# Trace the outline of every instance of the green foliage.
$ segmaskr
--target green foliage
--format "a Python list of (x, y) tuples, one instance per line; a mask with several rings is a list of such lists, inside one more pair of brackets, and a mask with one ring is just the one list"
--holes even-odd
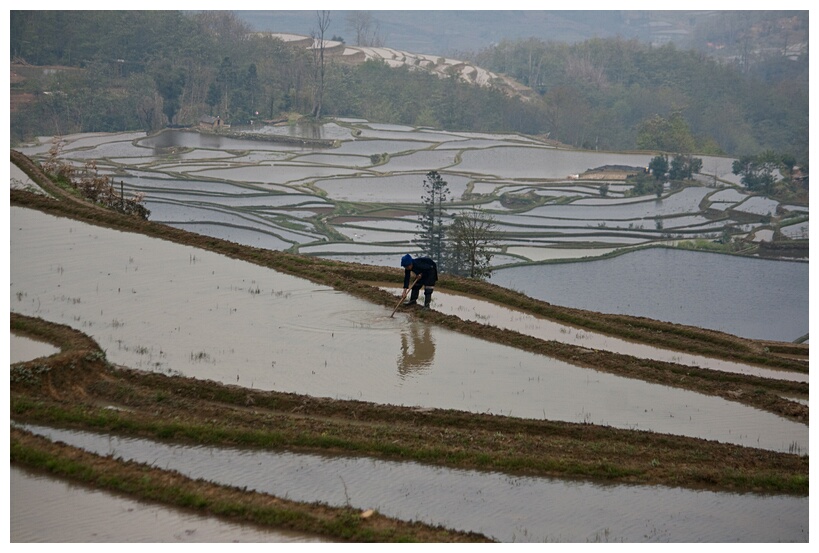
[(656, 115), (642, 122), (638, 127), (637, 144), (638, 148), (648, 150), (657, 150), (667, 152), (692, 152), (697, 150), (697, 142), (681, 113), (675, 112), (668, 118)]
[(444, 79), (416, 68), (393, 68), (381, 61), (369, 61), (356, 67), (328, 59), (322, 72), (307, 49), (290, 47), (278, 39), (253, 33), (232, 12), (120, 11), (12, 11), (10, 21), (11, 56), (29, 64), (65, 66), (52, 75), (31, 72), (24, 83), (11, 88), (33, 93), (33, 101), (11, 111), (11, 143), (36, 136), (95, 131), (156, 130), (168, 124), (196, 125), (202, 115), (220, 115), (227, 123), (242, 124), (252, 119), (276, 118), (285, 112), (316, 113), (317, 78), (322, 80), (321, 115), (362, 117), (374, 121), (462, 130), (538, 133), (576, 147), (603, 149), (644, 148), (664, 152), (751, 155), (767, 150), (790, 152), (794, 162), (805, 167), (808, 160), (808, 62), (771, 56), (747, 71), (711, 60), (697, 52), (679, 50), (671, 44), (656, 48), (633, 40), (595, 39), (571, 45), (545, 42), (532, 38), (502, 42), (474, 55), (471, 61), (492, 71), (508, 75), (532, 87), (536, 94), (524, 101), (489, 87), (469, 86), (454, 75)]
[(794, 61), (781, 56), (766, 60), (764, 75), (753, 71), (742, 72), (734, 64), (720, 64), (692, 50), (682, 51), (670, 44), (658, 48), (632, 40), (612, 38), (589, 40), (570, 45), (529, 39), (502, 42), (479, 53), (473, 61), (489, 70), (507, 74), (534, 88), (543, 98), (551, 137), (574, 146), (607, 149), (627, 149), (643, 143), (646, 148), (669, 152), (713, 154), (754, 154), (767, 148), (792, 152), (802, 165), (808, 160), (808, 97), (807, 58)]
[(380, 154), (370, 154), (370, 160), (372, 165), (376, 165), (380, 164), (385, 163), (389, 160), (389, 153), (382, 153)]
[(426, 255), (438, 261), (444, 271), (443, 255), (445, 246), (445, 226), (443, 220), (444, 215), (443, 208), (443, 203), (447, 201), (449, 190), (447, 184), (437, 171), (429, 171), (426, 176), (423, 183), (424, 192), (422, 199), (424, 210), (419, 219), (420, 235), (416, 243)]
[(736, 175), (741, 175), (740, 182), (744, 185), (751, 191), (769, 194), (773, 191), (774, 185), (777, 179), (775, 173), (783, 166), (782, 157), (771, 151), (767, 151), (753, 156), (749, 155), (743, 156), (739, 159), (734, 161), (732, 165), (732, 172)]
[(669, 178), (672, 180), (688, 180), (692, 179), (694, 174), (698, 174), (702, 168), (702, 159), (686, 154), (676, 154), (671, 161), (669, 168)]
[(627, 179), (627, 183), (632, 184), (632, 189), (628, 191), (627, 196), (640, 196), (650, 194), (654, 194), (659, 197), (662, 193), (664, 179), (655, 177), (648, 173), (641, 173)]
[(649, 164), (649, 171), (656, 180), (664, 180), (669, 169), (668, 155), (658, 155), (653, 158)]

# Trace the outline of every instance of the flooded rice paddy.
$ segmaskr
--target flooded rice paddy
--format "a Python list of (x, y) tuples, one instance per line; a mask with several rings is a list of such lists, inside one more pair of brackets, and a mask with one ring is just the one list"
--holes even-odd
[[(688, 251), (655, 248), (631, 252), (615, 258), (590, 261), (580, 264), (563, 263), (545, 266), (522, 266), (499, 271), (491, 278), (493, 283), (554, 304), (601, 312), (641, 316), (726, 332), (749, 338), (793, 341), (808, 333), (809, 319), (808, 301), (809, 267), (807, 263), (756, 259)], [(630, 280), (634, 285), (618, 286)]]
[(132, 460), (225, 485), (241, 487), (299, 501), (376, 510), (382, 514), (404, 520), (425, 522), (453, 529), (478, 532), (502, 542), (809, 542), (808, 497), (721, 493), (654, 486), (605, 485), (584, 482), (432, 467), (414, 463), (389, 462), (365, 458), (312, 455), (206, 447), (178, 446), (137, 439), (123, 439), (96, 434), (25, 425), (24, 429), (95, 453)]
[(13, 334), (10, 335), (9, 350), (10, 363), (17, 363), (29, 361), (41, 357), (45, 357), (59, 353), (58, 349), (50, 344)]
[(389, 310), (306, 281), (212, 253), (135, 234), (109, 230), (20, 208), (11, 208), (11, 280), (10, 303), (12, 311), (71, 326), (94, 337), (112, 363), (139, 369), (173, 373), (253, 388), (397, 405), (447, 408), (520, 417), (581, 422), (696, 437), (784, 452), (808, 452), (808, 426), (716, 397), (623, 378), (451, 332), (401, 315), (391, 318)]
[[(541, 339), (561, 342), (598, 350), (624, 354), (646, 359), (658, 360), (731, 373), (802, 382), (809, 382), (809, 374), (769, 369), (762, 367), (694, 355), (678, 351), (666, 350), (648, 345), (629, 341), (562, 324), (477, 298), (459, 294), (437, 291), (434, 295), (434, 306), (437, 311), (480, 323), (511, 330)], [(391, 291), (398, 297), (402, 292), (400, 286), (383, 285), (382, 289)]]
[[(92, 159), (101, 173), (110, 175), (130, 194), (143, 192), (152, 220), (249, 245), (329, 257), (343, 252), (369, 264), (396, 264), (381, 253), (414, 253), (425, 173), (438, 170), (448, 183), (450, 204), (444, 204), (447, 219), (466, 207), (477, 207), (493, 217), (505, 233), (500, 239), (494, 264), (499, 281), (511, 282), (528, 294), (511, 264), (566, 260), (583, 273), (611, 274), (609, 258), (592, 268), (576, 262), (646, 246), (674, 244), (682, 240), (718, 240), (725, 229), (747, 233), (770, 228), (770, 213), (777, 213), (784, 228), (797, 237), (806, 234), (807, 207), (784, 205), (745, 193), (731, 169), (732, 159), (703, 156), (702, 186), (676, 190), (666, 187), (660, 199), (653, 195), (625, 197), (631, 187), (617, 180), (574, 178), (589, 170), (609, 165), (646, 167), (651, 155), (562, 150), (522, 135), (438, 131), (401, 125), (383, 125), (356, 119), (342, 119), (319, 125), (256, 126), (245, 130), (259, 135), (336, 140), (335, 148), (201, 133), (188, 130), (170, 130), (148, 137), (144, 133), (90, 134), (63, 137), (62, 158), (79, 166)], [(745, 299), (752, 298), (760, 311), (753, 315), (731, 308), (709, 309), (711, 287), (717, 297), (732, 298), (737, 293), (735, 282), (747, 280), (747, 274), (727, 257), (694, 252), (687, 264), (707, 268), (702, 285), (709, 288), (708, 300), (695, 293), (685, 299), (688, 310), (664, 299), (664, 282), (651, 270), (594, 283), (601, 310), (617, 309), (621, 312), (720, 330), (747, 337), (792, 340), (807, 335), (807, 302), (766, 305), (768, 286), (787, 287), (796, 282), (796, 293), (807, 299), (806, 279), (786, 276), (767, 269), (780, 262), (765, 260), (756, 265), (780, 280), (761, 279), (741, 283)], [(352, 232), (328, 213), (343, 203), (346, 217), (389, 205), (404, 211), (403, 215), (379, 216), (373, 224), (382, 232)], [(44, 158), (52, 142), (49, 136), (20, 150), (29, 156)], [(586, 285), (559, 295), (565, 304), (585, 295)], [(652, 308), (633, 302), (618, 302), (618, 297), (643, 295)], [(553, 266), (527, 269), (544, 272), (552, 280), (560, 278)], [(629, 253), (627, 264), (639, 266), (643, 258)], [(719, 276), (709, 274), (715, 264), (721, 265)], [(644, 294), (643, 284), (649, 283), (651, 294)], [(707, 218), (703, 209), (715, 208)]]
[(12, 508), (10, 514), (10, 542), (15, 543), (218, 543), (267, 542), (290, 543), (325, 542), (322, 538), (284, 531), (263, 529), (233, 523), (122, 497), (117, 495), (68, 483), (11, 466), (9, 495)]
[[(630, 249), (698, 238), (717, 239), (728, 226), (767, 237), (769, 214), (783, 209), (782, 230), (795, 238), (807, 235), (807, 208), (753, 198), (740, 189), (727, 158), (704, 157), (701, 189), (665, 190), (662, 197), (625, 197), (630, 188), (617, 181), (579, 181), (571, 177), (605, 164), (645, 166), (651, 156), (560, 151), (523, 136), (444, 132), (351, 119), (305, 129), (299, 126), (254, 128), (253, 132), (338, 140), (336, 149), (186, 132), (95, 134), (67, 136), (60, 156), (79, 165), (91, 159), (129, 193), (144, 192), (152, 220), (244, 244), (390, 267), (413, 247), (425, 173), (440, 170), (450, 187), (449, 215), (477, 205), (510, 231), (500, 243), (492, 281), (559, 305), (644, 316), (765, 339), (792, 340), (808, 333), (808, 263), (740, 259), (698, 252)], [(75, 327), (97, 339), (110, 361), (125, 366), (240, 385), (328, 397), (590, 423), (692, 436), (778, 451), (808, 453), (808, 427), (717, 398), (613, 376), (430, 327), (327, 288), (203, 251), (11, 208), (11, 310)], [(180, 447), (72, 433), (78, 445), (176, 469), (195, 477), (223, 479), (293, 499), (374, 508), (388, 515), (484, 533), (502, 541), (753, 542), (808, 541), (808, 498), (696, 492), (659, 487), (615, 486), (443, 469), (370, 460)], [(150, 541), (312, 541), (311, 536), (262, 535), (147, 507), (112, 505), (113, 497), (69, 489), (55, 481), (12, 473), (12, 541), (37, 541), (46, 535), (30, 530), (40, 520), (21, 496), (68, 496), (44, 516), (54, 531), (45, 541), (140, 541), (147, 527)], [(438, 292), (434, 295), (435, 309), (540, 337), (724, 371), (781, 378), (800, 377), (638, 345), (523, 316), (481, 301)], [(12, 362), (51, 352), (12, 335)], [(368, 213), (372, 205), (397, 211), (361, 225), (346, 217)], [(50, 136), (20, 151), (35, 158), (47, 156)], [(520, 262), (579, 260), (584, 262), (512, 268)], [(19, 173), (12, 172), (12, 186), (31, 186)], [(704, 206), (724, 214), (714, 221), (702, 215)], [(613, 252), (626, 254), (612, 259), (585, 261)], [(327, 217), (341, 202), (345, 217)], [(179, 520), (164, 527), (157, 520)]]

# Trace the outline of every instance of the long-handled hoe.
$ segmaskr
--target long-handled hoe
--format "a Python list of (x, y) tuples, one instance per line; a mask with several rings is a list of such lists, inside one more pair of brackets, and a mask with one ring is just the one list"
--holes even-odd
[(392, 312), (389, 318), (393, 318), (394, 314), (397, 310), (401, 303), (406, 297), (408, 291), (415, 286), (415, 285), (421, 277), (423, 275), (418, 274), (412, 284), (409, 288), (405, 289), (403, 293), (395, 307)]

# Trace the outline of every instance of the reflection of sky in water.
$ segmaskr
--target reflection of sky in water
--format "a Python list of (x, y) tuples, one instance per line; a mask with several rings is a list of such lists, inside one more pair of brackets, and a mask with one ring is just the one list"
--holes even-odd
[[(385, 246), (347, 242), (341, 243), (323, 244), (304, 246), (300, 247), (298, 252), (313, 255), (315, 254), (336, 253), (362, 254), (388, 252), (394, 252), (399, 256), (408, 252), (408, 248), (414, 248), (415, 246), (410, 244), (410, 240), (408, 236), (405, 244), (401, 244)], [(396, 264), (388, 260), (389, 265), (401, 266)], [(388, 258), (392, 260), (393, 256)], [(350, 259), (348, 256), (344, 259)]]
[[(493, 274), (492, 282), (554, 304), (602, 312), (634, 315), (723, 331), (750, 338), (792, 341), (808, 333), (808, 263), (746, 258), (702, 252), (653, 248), (631, 252), (607, 260), (502, 269)], [(639, 285), (624, 285), (637, 281)]]
[(778, 202), (772, 199), (756, 196), (748, 198), (738, 205), (734, 206), (734, 210), (762, 215), (775, 215)]
[(582, 219), (618, 219), (623, 220), (691, 213), (697, 213), (699, 209), (699, 202), (710, 191), (700, 188), (690, 187), (681, 191), (659, 199), (651, 197), (636, 203), (620, 203), (616, 199), (614, 205), (583, 205), (582, 200), (564, 205), (548, 205), (533, 208), (526, 213), (534, 216)]
[(729, 202), (736, 203), (748, 197), (748, 195), (732, 188), (727, 188), (717, 191), (710, 195), (708, 199), (713, 202)]
[(469, 139), (443, 143), (435, 147), (438, 150), (462, 149), (473, 148), (480, 149), (501, 146), (509, 146), (509, 142), (507, 141), (495, 139)]
[[(562, 232), (573, 232), (570, 228), (593, 229), (598, 229), (649, 230), (656, 230), (657, 225), (654, 217), (630, 219), (608, 219), (539, 217), (525, 214), (521, 215), (507, 214), (491, 214), (494, 220), (501, 230), (536, 232), (540, 229), (544, 233), (558, 229)], [(687, 216), (669, 217), (661, 219), (664, 228), (685, 228), (700, 225), (715, 224), (721, 228), (721, 224), (713, 222), (704, 217), (696, 215), (685, 215)]]
[[(338, 229), (347, 227), (352, 228), (360, 228), (372, 230), (385, 230), (386, 225), (384, 220), (378, 220), (362, 218), (353, 220), (348, 222), (337, 224), (336, 227)], [(417, 232), (419, 225), (419, 219), (414, 220), (402, 219), (390, 219), (388, 224), (389, 230), (412, 232)]]
[(393, 154), (400, 152), (407, 152), (426, 149), (434, 144), (430, 142), (406, 141), (403, 140), (357, 140), (342, 143), (339, 148), (332, 149), (332, 153), (347, 154), (369, 155), (386, 153)]
[(618, 154), (570, 151), (539, 147), (505, 147), (478, 151), (464, 151), (459, 170), (486, 175), (493, 175), (503, 178), (565, 178), (569, 175), (581, 173), (587, 170), (606, 165), (646, 166), (650, 160), (650, 155)]
[[(255, 192), (259, 190), (251, 185), (233, 184), (221, 181), (189, 180), (166, 178), (154, 178), (155, 173), (143, 173), (152, 176), (136, 177), (117, 177), (117, 184), (120, 180), (132, 189), (157, 192), (162, 191), (171, 191), (183, 193), (188, 191), (192, 194), (211, 194), (228, 195), (232, 194), (241, 195)], [(293, 188), (279, 187), (282, 192), (292, 191)]]
[(417, 236), (417, 229), (412, 230), (411, 232), (368, 229), (352, 228), (338, 225), (335, 229), (348, 238), (355, 242), (366, 243), (391, 242), (410, 242)]
[(188, 203), (194, 205), (210, 205), (214, 208), (224, 207), (237, 208), (256, 208), (292, 206), (298, 206), (306, 204), (321, 204), (327, 207), (332, 207), (331, 203), (326, 203), (321, 197), (298, 194), (258, 194), (243, 196), (224, 196), (216, 195), (210, 196), (199, 194), (171, 193), (156, 194), (155, 199)]
[(325, 123), (320, 125), (311, 122), (309, 123), (300, 123), (280, 125), (269, 125), (250, 127), (246, 129), (238, 129), (250, 133), (268, 135), (278, 135), (292, 137), (318, 139), (330, 139), (347, 140), (351, 138), (351, 130), (332, 122)]
[(194, 173), (199, 176), (236, 181), (271, 183), (285, 183), (330, 176), (355, 174), (355, 170), (332, 167), (326, 167), (306, 165), (285, 165), (276, 163), (271, 165), (227, 168), (202, 171)]
[[(287, 249), (294, 243), (306, 243), (323, 239), (322, 235), (316, 232), (306, 234), (310, 231), (314, 231), (312, 225), (306, 224), (304, 232), (297, 232), (292, 229), (293, 224), (288, 224), (286, 228), (277, 223), (283, 222), (268, 212), (261, 211), (257, 216), (253, 211), (237, 212), (232, 212), (217, 208), (209, 208), (205, 206), (198, 207), (187, 204), (179, 204), (160, 202), (147, 202), (146, 207), (151, 210), (151, 215), (161, 222), (181, 228), (194, 228), (190, 225), (200, 225), (200, 229), (211, 229), (215, 226), (219, 227), (219, 237), (223, 237), (226, 233), (231, 232), (233, 237), (254, 235), (252, 231), (274, 234), (289, 242), (281, 248), (275, 249)], [(254, 245), (257, 241), (256, 237), (252, 242), (247, 245)], [(206, 235), (216, 236), (211, 232)], [(290, 219), (283, 219), (290, 223)]]
[(729, 158), (709, 156), (702, 156), (703, 164), (699, 177), (705, 182), (711, 182), (705, 177), (716, 175), (718, 179), (722, 180), (734, 185), (741, 185), (741, 175), (733, 175), (733, 158)]
[(378, 123), (367, 122), (363, 127), (378, 130), (400, 131), (403, 132), (414, 132), (416, 129), (413, 127), (398, 124)]
[[(332, 201), (421, 204), (425, 172), (433, 165), (454, 160), (455, 149), (479, 145), (482, 149), (464, 152), (464, 160), (452, 171), (486, 171), (472, 189), (479, 194), (499, 192), (533, 193), (550, 203), (555, 194), (586, 196), (564, 205), (549, 204), (519, 214), (495, 201), (483, 205), (504, 230), (523, 234), (499, 240), (534, 260), (558, 258), (561, 249), (525, 248), (583, 240), (623, 246), (644, 244), (647, 239), (665, 240), (664, 234), (675, 233), (674, 239), (715, 238), (724, 224), (736, 225), (732, 219), (710, 223), (697, 215), (702, 196), (711, 193), (712, 209), (727, 209), (748, 196), (741, 190), (688, 189), (657, 201), (654, 197), (631, 198), (617, 197), (631, 187), (611, 183), (608, 198), (600, 197), (595, 186), (565, 180), (567, 176), (606, 164), (643, 166), (650, 157), (645, 155), (555, 150), (522, 136), (507, 134), (448, 132), (402, 126), (376, 125), (364, 134), (383, 138), (352, 139), (349, 129), (331, 123), (327, 132), (344, 138), (340, 148), (317, 148), (171, 130), (148, 137), (142, 132), (112, 134), (94, 133), (66, 136), (66, 150), (77, 156), (74, 165), (82, 166), (82, 160), (110, 154), (132, 175), (145, 178), (122, 177), (110, 160), (98, 159), (99, 174), (114, 174), (115, 183), (125, 180), (126, 194), (145, 191), (154, 220), (246, 226), (252, 230), (231, 231), (234, 237), (248, 236), (251, 245), (258, 244), (257, 232), (267, 230), (287, 237), (294, 219), (282, 220), (262, 206), (297, 205), (307, 218), (316, 214), (304, 210), (320, 205), (330, 208)], [(369, 228), (380, 232), (368, 238), (378, 241), (391, 239), (393, 234), (404, 244), (412, 239), (411, 233), (393, 219), (384, 219)], [(703, 172), (735, 183), (730, 158), (704, 156)], [(282, 198), (221, 201), (217, 195), (243, 195), (251, 190), (300, 194), (292, 204)], [(449, 200), (460, 201), (469, 181), (467, 176), (443, 173), (450, 189)], [(353, 253), (357, 246), (366, 259), (378, 259), (361, 237), (352, 237), (358, 244), (336, 245), (328, 252)], [(745, 202), (745, 209), (759, 216), (774, 212), (776, 203), (756, 199)], [(313, 194), (312, 182), (318, 178), (317, 187), (328, 191), (328, 203), (313, 197), (310, 204), (301, 204), (303, 194)], [(369, 155), (388, 153), (394, 158), (386, 165), (369, 168)], [(31, 156), (49, 150), (52, 137), (41, 137), (42, 145), (20, 149)], [(350, 162), (350, 158), (362, 166), (342, 168), (310, 166), (314, 162)], [(167, 159), (158, 154), (175, 145), (196, 150)], [(807, 224), (784, 232), (798, 238), (807, 234)], [(750, 233), (761, 225), (751, 222), (736, 227)], [(297, 155), (303, 163), (275, 163)], [(237, 161), (267, 165), (231, 167)], [(577, 236), (596, 232), (612, 233), (616, 236)], [(390, 170), (398, 174), (375, 177), (369, 176)], [(561, 250), (567, 259), (573, 259), (572, 249)], [(289, 133), (295, 129), (277, 128), (270, 132)], [(491, 180), (494, 172), (503, 173), (496, 183)], [(542, 236), (551, 231), (563, 235), (549, 238)], [(678, 322), (675, 313), (665, 313), (669, 319)], [(211, 224), (200, 226), (213, 235)], [(662, 217), (662, 230), (657, 226), (656, 217)], [(190, 209), (182, 208), (180, 202), (192, 204)], [(451, 215), (458, 209), (453, 205), (447, 211)], [(737, 278), (727, 276), (725, 286)], [(395, 154), (423, 150), (406, 156)], [(505, 146), (486, 147), (489, 142)], [(807, 213), (807, 208), (789, 206)], [(303, 236), (292, 240), (303, 244)], [(203, 201), (211, 207), (202, 211)], [(727, 329), (736, 333), (728, 320)], [(130, 144), (136, 139), (142, 148)], [(358, 171), (363, 177), (349, 177)], [(241, 213), (255, 207), (255, 213)], [(533, 147), (519, 145), (528, 141)], [(206, 218), (196, 221), (197, 214)]]
[(377, 166), (373, 169), (380, 172), (401, 171), (416, 171), (420, 168), (430, 171), (435, 170), (440, 171), (445, 168), (455, 164), (455, 152), (419, 151), (411, 154), (391, 157), (386, 164)]
[[(333, 200), (390, 203), (418, 202), (424, 191), (424, 182), (426, 178), (425, 174), (418, 174), (363, 178), (345, 178), (317, 181), (316, 186), (327, 192), (328, 196)], [(460, 176), (442, 173), (441, 177), (447, 182), (449, 200), (460, 198), (466, 189), (468, 178)]]
[(709, 205), (709, 209), (724, 211), (733, 208), (736, 204), (736, 202), (713, 202)]
[[(84, 133), (65, 136), (61, 137), (64, 141), (64, 148), (67, 150), (92, 147), (113, 142), (129, 142), (146, 137), (146, 132), (126, 132), (124, 133)], [(49, 137), (45, 141), (50, 142), (53, 137)]]
[(450, 141), (461, 140), (464, 138), (460, 136), (447, 135), (443, 133), (432, 132), (394, 131), (385, 131), (361, 128), (361, 138), (392, 140), (413, 140), (437, 142), (445, 142)]
[[(809, 378), (807, 374), (782, 371), (694, 355), (679, 351), (665, 350), (645, 344), (641, 344), (570, 326), (506, 307), (480, 298), (468, 296), (441, 290), (435, 292), (435, 310), (461, 318), (512, 330), (544, 340), (551, 340), (574, 345), (630, 355), (645, 359), (653, 359), (733, 373), (760, 376), (767, 378), (782, 379), (800, 382), (808, 382)], [(400, 294), (400, 287), (381, 287), (396, 294)]]
[(301, 152), (263, 152), (255, 151), (242, 155), (236, 156), (230, 161), (237, 163), (268, 163), (270, 162), (287, 160), (300, 153)]
[(145, 156), (150, 156), (154, 153), (152, 149), (143, 147), (135, 146), (130, 142), (110, 142), (101, 144), (89, 150), (74, 150), (64, 151), (61, 157), (79, 160), (96, 160), (106, 158), (135, 158), (129, 161), (140, 163), (145, 161)]
[(315, 148), (281, 142), (243, 139), (230, 137), (222, 135), (209, 134), (187, 131), (172, 131), (166, 130), (159, 134), (141, 140), (140, 145), (152, 148), (166, 148), (174, 146), (220, 150), (236, 150), (241, 151), (245, 150), (300, 151), (309, 151)]
[[(293, 241), (286, 241), (273, 234), (258, 229), (244, 228), (233, 226), (216, 225), (203, 223), (173, 223), (170, 226), (202, 235), (226, 240), (250, 246), (274, 250), (285, 250), (293, 245)], [(310, 239), (302, 237), (302, 241), (310, 241)]]
[(44, 357), (59, 353), (60, 350), (49, 343), (39, 341), (12, 333), (11, 332), (9, 344), (9, 353), (10, 363), (26, 362), (40, 357)]
[(434, 129), (424, 129), (423, 132), (454, 136), (469, 139), (503, 140), (514, 144), (518, 142), (529, 143), (543, 145), (543, 143), (533, 138), (517, 134), (497, 134), (476, 132), (464, 131), (449, 131)]
[[(698, 211), (697, 198), (692, 198), (689, 206), (673, 207), (687, 192), (673, 195), (654, 205), (651, 200), (608, 197), (600, 198), (597, 187), (584, 185), (556, 187), (516, 186), (508, 182), (498, 184), (503, 192), (523, 193), (531, 191), (540, 196), (585, 195), (590, 197), (573, 201), (569, 212), (565, 206), (546, 206), (532, 210), (529, 214), (585, 220), (587, 227), (605, 224), (609, 229), (624, 226), (610, 223), (617, 219), (639, 222), (647, 219), (676, 213)], [(377, 140), (350, 140), (343, 142), (341, 148), (298, 156), (304, 163), (350, 163), (363, 166), (369, 165), (369, 158), (341, 155), (337, 152), (392, 153), (395, 157), (388, 164), (374, 168), (377, 172), (414, 170), (418, 167), (436, 167), (454, 162), (453, 153), (434, 151), (421, 151), (408, 155), (395, 156), (402, 151), (427, 148), (433, 143), (402, 140)], [(279, 191), (290, 192), (294, 190), (270, 182), (304, 183), (310, 179), (341, 175), (352, 170), (303, 166), (299, 164), (244, 167), (232, 167), (215, 165), (174, 164), (158, 166), (171, 174), (176, 171), (241, 182), (254, 183), (265, 188), (276, 187)], [(395, 202), (419, 202), (421, 175), (391, 175), (385, 180), (335, 179), (321, 183), (335, 199), (350, 201)], [(106, 148), (123, 148), (140, 151), (122, 138), (143, 138), (140, 143), (164, 148), (179, 145), (190, 147), (194, 144), (221, 145), (249, 145), (257, 142), (184, 131), (169, 131), (145, 139), (143, 133), (113, 135), (114, 142), (106, 146), (107, 135), (78, 135), (71, 146), (96, 145), (96, 155), (103, 155)], [(419, 131), (407, 126), (371, 124), (370, 131), (386, 132), (412, 138), (436, 136), (460, 142), (507, 144), (530, 139), (516, 135), (495, 135), (484, 133), (445, 132), (426, 130)], [(619, 164), (626, 163), (622, 154), (603, 154), (592, 152), (567, 152), (546, 148), (501, 147), (484, 151), (478, 159), (489, 159), (493, 156), (547, 156), (580, 160), (587, 164), (601, 161), (600, 155), (620, 157)], [(265, 127), (265, 132), (284, 134), (324, 133), (315, 126)], [(246, 161), (280, 160), (286, 153), (254, 151), (238, 159)], [(186, 155), (193, 159), (211, 159), (231, 155), (224, 151), (198, 149)], [(460, 186), (463, 177), (445, 176), (449, 182), (452, 199), (458, 199), (463, 191)], [(731, 160), (722, 158), (706, 158), (707, 164), (714, 170), (729, 167)], [(349, 137), (349, 130), (334, 124), (325, 125), (327, 133)], [(496, 183), (482, 182), (473, 186), (476, 193), (489, 193), (495, 189)], [(214, 191), (214, 185), (184, 183), (179, 186), (193, 191), (198, 185)], [(679, 221), (668, 221), (666, 228), (691, 228), (695, 223), (682, 225)], [(317, 151), (287, 145), (284, 149), (296, 154)], [(584, 204), (597, 205), (607, 211), (583, 211), (578, 208)], [(626, 211), (616, 202), (631, 203), (643, 207)], [(496, 201), (484, 207), (506, 211)], [(125, 157), (117, 160), (126, 163), (133, 163), (138, 160)], [(151, 194), (150, 189), (135, 181), (135, 186)], [(562, 223), (552, 223), (543, 229), (562, 227)], [(717, 200), (730, 193), (726, 191), (713, 195)], [(154, 160), (154, 156), (145, 156), (139, 162)], [(153, 182), (158, 187), (174, 186)], [(657, 205), (662, 205), (662, 211), (655, 211)], [(451, 146), (456, 142), (438, 143)], [(579, 164), (573, 171), (581, 171)]]
[(809, 222), (807, 221), (783, 227), (780, 229), (783, 234), (789, 237), (794, 238), (808, 238), (809, 234)]
[(352, 155), (311, 154), (310, 154), (293, 158), (294, 161), (306, 163), (312, 163), (345, 167), (368, 167), (372, 165), (371, 161), (368, 157)]
[(783, 451), (795, 444), (808, 448), (808, 427), (719, 398), (618, 377), (434, 327), (435, 358), (429, 369), (408, 379), (399, 376), (396, 361), (403, 335), (413, 323), (400, 314), (390, 319), (388, 309), (297, 278), (198, 249), (49, 216), (30, 210), (12, 208), (10, 303), (14, 311), (77, 327), (97, 340), (111, 362), (145, 370), (178, 371), (186, 375), (261, 389), (272, 389), (326, 397), (561, 420), (688, 435)]
[(144, 440), (26, 425), (32, 432), (105, 456), (114, 455), (200, 479), (295, 500), (364, 509), (374, 508), (384, 515), (410, 521), (416, 520), (453, 529), (478, 532), (502, 542), (741, 542), (808, 541), (809, 498), (704, 491), (656, 486), (619, 485), (444, 468), (409, 462), (385, 461), (376, 459), (174, 445)]
[(86, 487), (12, 466), (9, 471), (11, 506), (9, 529), (12, 543), (203, 543), (326, 542), (327, 540), (294, 532), (267, 529), (224, 520), (162, 505), (130, 499), (120, 495)]

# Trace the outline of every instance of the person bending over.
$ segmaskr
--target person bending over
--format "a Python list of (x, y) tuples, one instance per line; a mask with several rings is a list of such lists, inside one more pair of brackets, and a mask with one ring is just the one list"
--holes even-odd
[(424, 287), (424, 309), (428, 309), (430, 305), (435, 283), (438, 279), (437, 270), (437, 264), (430, 257), (417, 257), (414, 260), (410, 254), (406, 254), (401, 259), (401, 265), (405, 270), (403, 289), (405, 298), (411, 281), (411, 273), (420, 276), (414, 284), (411, 291), (409, 300), (405, 301), (405, 305), (416, 305), (418, 299), (421, 287)]

